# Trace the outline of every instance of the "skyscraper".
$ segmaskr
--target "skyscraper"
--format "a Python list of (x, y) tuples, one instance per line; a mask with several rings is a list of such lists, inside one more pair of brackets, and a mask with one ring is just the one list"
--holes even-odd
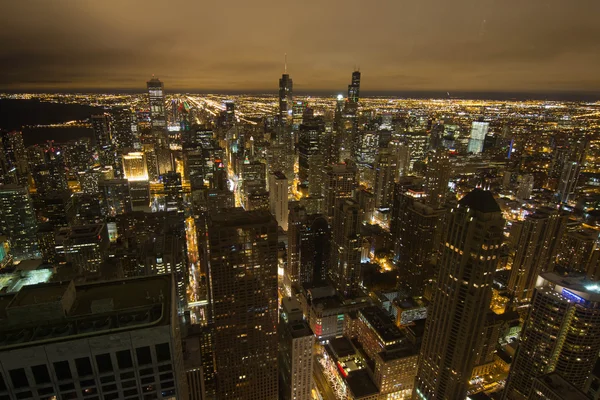
[(28, 259), (39, 256), (38, 244), (36, 239), (37, 223), (32, 201), (27, 187), (12, 185), (4, 185), (0, 187), (0, 233), (8, 237), (11, 244), (11, 250), (16, 260)]
[(394, 184), (395, 172), (397, 168), (397, 158), (391, 151), (389, 148), (380, 148), (378, 153), (375, 158), (374, 168), (375, 170), (375, 182), (374, 186), (375, 206), (376, 209), (383, 208), (387, 208), (391, 207)]
[(491, 304), (493, 275), (495, 271), (502, 242), (504, 222), (500, 208), (490, 192), (475, 189), (463, 197), (455, 208), (448, 214), (442, 235), (439, 268), (433, 293), (432, 304), (429, 311), (419, 360), (417, 378), (415, 384), (415, 399), (463, 399), (466, 395), (467, 388), (478, 353), (477, 344), (485, 329), (485, 320)]
[(167, 120), (165, 107), (164, 84), (158, 78), (152, 77), (147, 83), (147, 88), (149, 96), (151, 126), (157, 145), (162, 146), (167, 146), (166, 139)]
[(395, 184), (394, 201), (392, 209), (391, 232), (394, 242), (394, 249), (398, 268), (399, 286), (409, 290), (412, 295), (418, 296), (422, 295), (426, 284), (434, 277), (433, 265), (437, 258), (445, 209), (435, 209), (425, 203), (422, 192), (411, 190), (406, 190), (401, 183)]
[(483, 147), (484, 141), (489, 129), (489, 123), (487, 122), (473, 121), (472, 126), (471, 132), (468, 144), (468, 148), (467, 150), (469, 153), (478, 154), (483, 151)]
[(328, 166), (325, 171), (326, 175), (324, 195), (325, 193), (325, 210), (324, 214), (329, 217), (333, 217), (335, 207), (338, 199), (349, 198), (353, 198), (355, 188), (356, 190), (357, 169), (355, 163), (350, 163), (346, 164), (340, 164)]
[(293, 81), (287, 73), (287, 62), (286, 64), (286, 72), (284, 73), (279, 81), (279, 115), (282, 123), (286, 122), (287, 120), (291, 120), (292, 116), (293, 104)]
[(513, 361), (504, 396), (505, 399), (521, 399), (528, 396), (536, 378), (551, 372), (557, 372), (568, 382), (582, 390), (596, 362), (600, 348), (600, 287), (597, 282), (587, 280), (580, 276), (565, 276), (554, 273), (543, 273), (538, 277), (530, 311), (524, 325), (520, 343)]
[(512, 266), (508, 284), (508, 288), (513, 294), (517, 303), (527, 302), (531, 300), (536, 281), (540, 273), (553, 270), (556, 257), (567, 222), (567, 216), (552, 208), (539, 208), (532, 214), (528, 215), (524, 221), (518, 221), (513, 223), (510, 234)]
[(348, 100), (349, 102), (354, 104), (358, 103), (359, 99), (360, 89), (360, 85), (361, 75), (360, 71), (354, 71), (352, 74), (352, 79), (351, 83), (348, 87)]
[(339, 199), (335, 208), (332, 227), (331, 262), (331, 267), (330, 272), (332, 280), (337, 290), (345, 296), (351, 297), (358, 292), (361, 281), (361, 240), (360, 229), (362, 221), (361, 210), (359, 205), (354, 199)]
[(239, 207), (208, 217), (208, 261), (210, 312), (215, 328), (214, 342), (216, 350), (215, 361), (218, 379), (217, 398), (258, 399), (270, 400), (278, 397), (278, 377), (277, 354), (278, 350), (277, 325), (277, 223), (268, 211), (244, 211)]
[(169, 274), (151, 277), (77, 285), (68, 281), (26, 286), (18, 292), (5, 295), (2, 305), (4, 339), (0, 343), (0, 366), (3, 371), (2, 388), (3, 396), (9, 398), (48, 398), (75, 399), (94, 398), (119, 399), (144, 397), (158, 399), (189, 398), (183, 362), (179, 322), (175, 306), (173, 282)]
[(278, 329), (280, 338), (279, 343), (279, 367), (281, 384), (279, 400), (303, 400), (311, 398), (313, 362), (313, 348), (315, 337), (308, 324), (304, 319), (300, 303), (297, 299), (289, 297), (282, 300), (282, 310)]
[(446, 150), (442, 148), (438, 148), (429, 155), (425, 177), (425, 191), (427, 195), (427, 203), (436, 209), (441, 207), (446, 200), (448, 192), (448, 186), (451, 174), (451, 165)]
[(279, 225), (284, 231), (288, 231), (288, 181), (286, 176), (280, 171), (276, 171), (269, 174), (269, 188), (270, 208), (271, 212), (275, 217)]

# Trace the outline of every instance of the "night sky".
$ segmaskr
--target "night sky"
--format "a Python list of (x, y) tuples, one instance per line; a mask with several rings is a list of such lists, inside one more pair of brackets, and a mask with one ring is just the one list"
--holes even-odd
[(276, 90), (278, 76), (283, 72), (284, 53), (288, 53), (288, 69), (297, 90), (341, 90), (348, 84), (354, 66), (361, 67), (364, 90), (520, 91), (527, 92), (600, 91), (600, 0), (315, 0), (278, 1), (264, 0), (101, 0), (16, 0), (0, 2), (0, 90), (59, 89), (143, 88), (146, 80), (154, 73), (165, 82), (167, 89), (232, 90)]

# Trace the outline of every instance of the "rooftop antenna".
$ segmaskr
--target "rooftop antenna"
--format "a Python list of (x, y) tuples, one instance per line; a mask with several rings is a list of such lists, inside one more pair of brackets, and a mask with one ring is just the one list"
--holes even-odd
[(284, 73), (287, 74), (287, 53), (285, 53), (284, 56)]

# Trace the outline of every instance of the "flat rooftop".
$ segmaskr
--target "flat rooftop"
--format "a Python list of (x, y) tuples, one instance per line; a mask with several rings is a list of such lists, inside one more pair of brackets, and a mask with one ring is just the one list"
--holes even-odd
[(386, 314), (383, 310), (375, 306), (367, 307), (358, 311), (370, 326), (384, 343), (390, 345), (398, 343), (404, 340), (405, 336), (395, 324), (392, 318)]
[(536, 284), (536, 287), (551, 287), (555, 292), (560, 293), (565, 296), (570, 300), (576, 301), (581, 300), (581, 301), (600, 302), (600, 281), (593, 281), (582, 275), (561, 275), (553, 272), (541, 273)]
[(551, 390), (552, 393), (558, 395), (561, 399), (566, 400), (584, 400), (589, 399), (585, 394), (563, 378), (558, 373), (554, 372), (553, 373), (547, 374), (537, 378), (536, 380), (540, 382), (542, 385)]
[(111, 332), (131, 330), (151, 325), (166, 325), (170, 323), (172, 304), (172, 279), (170, 274), (78, 285), (71, 282), (62, 282), (39, 284), (24, 287), (17, 293), (0, 296), (0, 350), (34, 345), (39, 341), (62, 341), (87, 336), (97, 336)]
[(362, 370), (352, 371), (345, 380), (350, 390), (354, 396), (354, 399), (358, 400), (362, 398), (369, 397), (378, 393), (379, 391), (376, 385), (371, 379), (367, 370), (365, 369), (360, 369)]

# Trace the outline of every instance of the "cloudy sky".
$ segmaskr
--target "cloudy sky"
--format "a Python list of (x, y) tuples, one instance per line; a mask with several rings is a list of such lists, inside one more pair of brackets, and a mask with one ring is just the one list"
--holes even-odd
[(288, 53), (288, 69), (297, 90), (341, 90), (348, 84), (354, 65), (363, 72), (362, 88), (367, 91), (402, 90), (561, 92), (600, 91), (600, 0), (194, 0), (8, 0), (0, 2), (0, 89), (44, 89), (141, 88), (153, 73), (164, 81), (167, 89), (236, 90), (276, 90), (278, 76), (283, 72), (284, 53)]

